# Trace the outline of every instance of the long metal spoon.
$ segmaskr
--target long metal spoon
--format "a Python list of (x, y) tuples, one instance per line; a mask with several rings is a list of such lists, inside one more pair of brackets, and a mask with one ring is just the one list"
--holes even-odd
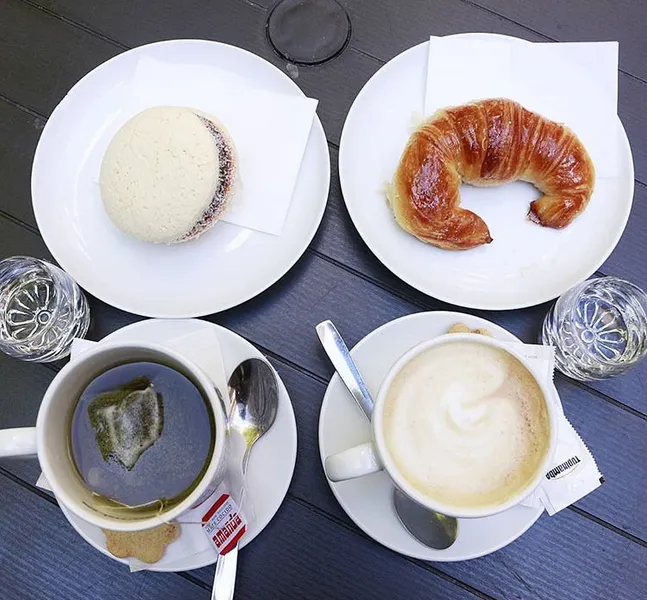
[[(246, 475), (249, 459), (253, 445), (268, 431), (275, 421), (279, 400), (277, 380), (270, 366), (260, 359), (249, 359), (239, 364), (231, 375), (228, 384), (228, 393), (230, 401), (229, 418), (229, 428), (239, 434), (245, 442), (246, 448), (242, 461), (242, 475)], [(215, 600), (231, 600), (234, 594), (238, 552), (238, 544), (230, 552), (218, 558), (211, 598)]]
[[(401, 523), (411, 535), (426, 546), (439, 550), (448, 548), (455, 542), (458, 532), (458, 521), (454, 518), (427, 509), (419, 505), (394, 487), (393, 500), (395, 511)], [(336, 328), (331, 321), (326, 320), (315, 327), (322, 345), (332, 363), (343, 382), (370, 422), (373, 410), (374, 402), (347, 347)]]

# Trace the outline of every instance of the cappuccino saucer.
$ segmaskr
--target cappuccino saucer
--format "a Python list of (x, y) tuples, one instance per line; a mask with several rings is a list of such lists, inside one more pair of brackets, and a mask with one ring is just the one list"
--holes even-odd
[[(513, 542), (533, 525), (544, 510), (519, 505), (491, 517), (472, 519), (459, 519), (458, 538), (452, 546), (444, 550), (437, 550), (423, 545), (408, 533), (401, 524), (395, 512), (392, 499), (393, 486), (384, 471), (352, 480), (329, 484), (340, 505), (357, 526), (377, 542), (396, 552), (415, 558), (430, 561), (448, 562), (472, 559), (489, 554)], [(466, 314), (451, 312), (427, 312), (409, 315), (390, 322), (371, 332), (352, 349), (351, 353), (372, 395), (376, 397), (380, 384), (390, 368), (405, 352), (417, 344), (446, 333), (454, 323), (463, 323), (472, 329), (485, 328), (497, 339), (510, 342), (521, 342), (514, 335), (494, 323)], [(335, 372), (328, 386), (322, 404), (319, 423), (319, 445), (322, 464), (327, 456), (371, 440), (370, 425)]]
[[(276, 371), (279, 393), (279, 407), (274, 425), (258, 443), (258, 448), (251, 454), (245, 484), (246, 493), (253, 510), (253, 518), (249, 520), (247, 530), (240, 543), (241, 549), (252, 541), (269, 523), (283, 502), (293, 475), (296, 459), (297, 433), (294, 411), (286, 388)], [(265, 359), (261, 352), (243, 338), (228, 329), (202, 320), (161, 320), (151, 319), (132, 324), (108, 335), (101, 342), (148, 342), (166, 345), (182, 353), (185, 349), (184, 345), (174, 346), (174, 341), (196, 333), (212, 330), (216, 334), (222, 357), (224, 375), (227, 379), (238, 364), (249, 358)], [(218, 556), (214, 548), (210, 545), (199, 524), (183, 524), (180, 538), (168, 546), (162, 559), (156, 563), (146, 566), (146, 570), (174, 572), (200, 568), (216, 563)], [(114, 557), (106, 548), (106, 537), (99, 528), (81, 519), (61, 504), (61, 509), (72, 526), (87, 542), (109, 557), (125, 564), (129, 564), (128, 560)], [(217, 380), (216, 373), (209, 373), (205, 366), (206, 374)], [(199, 362), (187, 351), (187, 357)]]

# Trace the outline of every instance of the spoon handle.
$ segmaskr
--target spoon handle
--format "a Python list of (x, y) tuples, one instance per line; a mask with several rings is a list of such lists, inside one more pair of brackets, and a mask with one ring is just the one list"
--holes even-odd
[(232, 600), (234, 595), (236, 576), (238, 552), (238, 544), (231, 551), (224, 555), (219, 556), (217, 563), (212, 591), (211, 600)]
[(366, 416), (370, 420), (373, 412), (374, 402), (353, 359), (346, 345), (332, 321), (328, 320), (317, 325), (316, 330), (323, 347), (337, 372), (353, 397)]

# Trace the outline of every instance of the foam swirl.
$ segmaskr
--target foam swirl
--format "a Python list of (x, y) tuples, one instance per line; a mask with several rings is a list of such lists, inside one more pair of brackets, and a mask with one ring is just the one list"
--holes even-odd
[(533, 377), (519, 361), (503, 350), (482, 344), (463, 342), (453, 342), (427, 350), (407, 364), (393, 381), (386, 400), (384, 415), (384, 431), (388, 449), (398, 468), (409, 482), (425, 495), (440, 502), (461, 507), (492, 505), (503, 503), (532, 479), (548, 447), (549, 437), (549, 420), (542, 392)]

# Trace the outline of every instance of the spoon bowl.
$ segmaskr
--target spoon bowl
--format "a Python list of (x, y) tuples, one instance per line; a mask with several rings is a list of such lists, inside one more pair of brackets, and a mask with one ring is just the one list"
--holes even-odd
[(244, 361), (237, 366), (230, 378), (228, 384), (228, 391), (230, 400), (229, 417), (229, 429), (236, 431), (244, 440), (246, 448), (243, 458), (242, 472), (245, 473), (252, 447), (272, 426), (275, 420), (278, 408), (278, 387), (276, 378), (271, 367), (262, 360), (253, 358)]
[(403, 527), (415, 538), (422, 543), (431, 548), (442, 550), (449, 548), (455, 541), (458, 535), (458, 520), (454, 518), (430, 510), (416, 503), (394, 486), (393, 493), (393, 501), (396, 514)]

